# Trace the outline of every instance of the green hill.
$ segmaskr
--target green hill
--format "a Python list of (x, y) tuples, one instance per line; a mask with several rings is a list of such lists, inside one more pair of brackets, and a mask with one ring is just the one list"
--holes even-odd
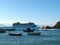
[(55, 28), (60, 28), (60, 21), (56, 23), (54, 27)]

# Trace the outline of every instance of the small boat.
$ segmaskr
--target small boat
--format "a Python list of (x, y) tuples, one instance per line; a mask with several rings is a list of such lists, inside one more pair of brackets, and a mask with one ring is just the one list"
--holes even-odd
[(41, 33), (39, 32), (29, 32), (28, 35), (41, 35)]
[(26, 30), (23, 30), (23, 32), (34, 32), (34, 29), (27, 28)]
[(5, 33), (6, 31), (7, 30), (1, 29), (0, 28), (0, 33)]
[(15, 31), (15, 29), (11, 28), (8, 28), (4, 30), (8, 31)]
[(9, 33), (10, 36), (22, 36), (22, 34), (18, 33)]

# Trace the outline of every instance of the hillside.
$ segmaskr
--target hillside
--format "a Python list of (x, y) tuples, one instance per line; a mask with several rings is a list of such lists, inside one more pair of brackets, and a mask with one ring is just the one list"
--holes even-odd
[(60, 28), (60, 21), (56, 23), (54, 27), (55, 28)]

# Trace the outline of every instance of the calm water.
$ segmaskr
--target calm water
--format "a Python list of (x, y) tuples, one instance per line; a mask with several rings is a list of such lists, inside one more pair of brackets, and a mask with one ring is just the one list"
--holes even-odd
[[(18, 31), (20, 30), (14, 32), (18, 32), (23, 33), (23, 36), (9, 36), (8, 33), (11, 33), (7, 31), (6, 33), (0, 33), (0, 45), (60, 45), (60, 29), (55, 29), (57, 30), (52, 30), (40, 31), (42, 30), (38, 31), (41, 32), (41, 35), (37, 36), (38, 35), (33, 36), (31, 35), (27, 35), (27, 33), (22, 32), (24, 31)], [(12, 30), (12, 32), (13, 32), (13, 31)]]

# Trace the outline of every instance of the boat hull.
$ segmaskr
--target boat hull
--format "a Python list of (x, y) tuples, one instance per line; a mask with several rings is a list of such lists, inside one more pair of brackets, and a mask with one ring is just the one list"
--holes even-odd
[(1, 29), (0, 28), (0, 33), (5, 33), (6, 31), (7, 30)]
[(34, 32), (34, 30), (23, 30), (23, 32)]
[(15, 29), (4, 29), (7, 31), (15, 31)]
[(22, 34), (8, 34), (11, 36), (22, 36)]
[(41, 33), (39, 32), (29, 32), (28, 35), (41, 35)]

